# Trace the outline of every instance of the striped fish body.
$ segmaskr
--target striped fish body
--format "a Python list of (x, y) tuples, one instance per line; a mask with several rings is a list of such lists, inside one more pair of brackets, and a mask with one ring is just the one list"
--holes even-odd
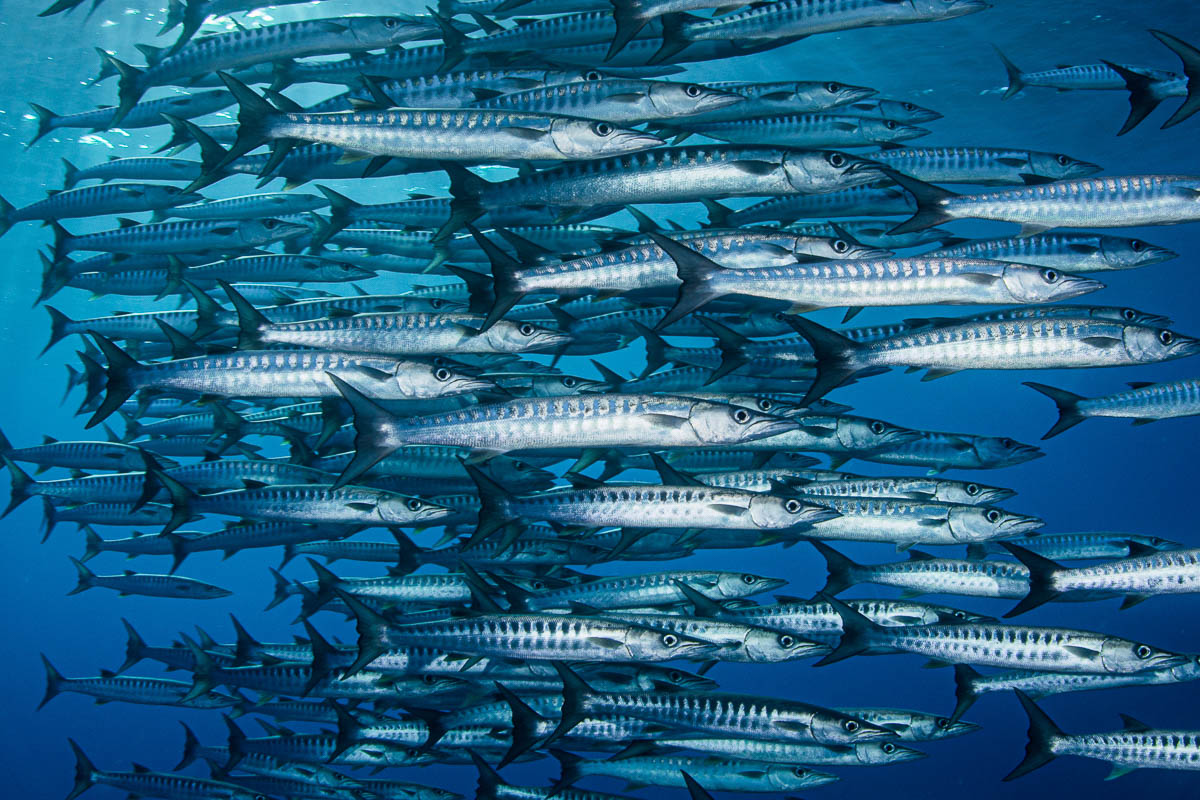
[(132, 226), (98, 233), (67, 237), (63, 242), (62, 253), (78, 251), (92, 251), (172, 254), (178, 252), (237, 250), (265, 245), (302, 235), (308, 231), (307, 227), (270, 218), (257, 220), (225, 221), (193, 221), (154, 223)]
[(1174, 258), (1177, 254), (1167, 249), (1140, 240), (1086, 233), (1066, 232), (1049, 232), (1026, 237), (976, 240), (938, 249), (930, 254), (949, 257), (983, 258), (1064, 269), (1076, 272), (1110, 271), (1145, 266)]
[(904, 174), (929, 183), (965, 183), (981, 185), (1019, 185), (1044, 180), (1057, 180), (1086, 177), (1099, 171), (1100, 167), (1065, 155), (1024, 150), (974, 147), (905, 147), (873, 154), (873, 159)]
[[(699, 122), (684, 120), (674, 124), (685, 131), (732, 143), (804, 148), (864, 147), (905, 141), (927, 135), (927, 130), (889, 120), (880, 120), (840, 115), (833, 113), (810, 113), (717, 122)], [(879, 160), (876, 154), (872, 154), (872, 160)]]
[(67, 188), (74, 187), (77, 183), (87, 180), (98, 180), (105, 182), (112, 180), (146, 180), (191, 182), (201, 176), (203, 169), (201, 162), (165, 157), (135, 157), (113, 159), (91, 167), (77, 168), (68, 162), (64, 183)]
[(1010, 513), (994, 508), (880, 498), (809, 496), (810, 501), (835, 509), (841, 516), (817, 524), (812, 534), (817, 539), (890, 542), (899, 545), (917, 544), (944, 545), (1003, 538), (1021, 534), (1041, 527), (1043, 522), (1035, 517)]
[(411, 749), (393, 749), (367, 744), (352, 745), (347, 751), (337, 754), (339, 744), (336, 736), (320, 734), (302, 734), (247, 739), (240, 743), (244, 752), (266, 756), (285, 762), (300, 762), (312, 764), (332, 764), (383, 767), (399, 767), (416, 766), (433, 763), (437, 757), (431, 753), (424, 753)]
[(684, 771), (708, 790), (738, 792), (787, 792), (823, 785), (837, 780), (834, 776), (804, 767), (714, 756), (639, 756), (616, 760), (580, 760), (564, 768), (564, 776), (580, 777), (599, 776), (623, 779), (633, 786), (658, 786), (685, 788)]
[(664, 747), (677, 747), (715, 756), (747, 758), (763, 762), (820, 766), (866, 766), (905, 762), (923, 757), (923, 753), (891, 742), (881, 743), (858, 743), (848, 747), (739, 738), (689, 737), (654, 736), (654, 743)]
[[(605, 9), (537, 19), (481, 37), (465, 40), (462, 46), (463, 51), (471, 55), (490, 53), (542, 52), (549, 48), (570, 48), (610, 42), (616, 34), (617, 27), (610, 10)], [(658, 20), (654, 20), (638, 33), (638, 38), (645, 39), (661, 35), (661, 25)], [(550, 63), (559, 63), (551, 58)]]
[(267, 521), (274, 520), (323, 524), (413, 525), (432, 521), (448, 515), (445, 507), (390, 492), (357, 487), (334, 489), (319, 485), (284, 485), (241, 490), (193, 497), (187, 505), (195, 513), (208, 513)]
[(917, 209), (915, 203), (908, 193), (895, 187), (860, 186), (845, 188), (818, 195), (795, 195), (769, 199), (730, 213), (727, 218), (728, 224), (736, 226), (759, 224), (770, 222), (790, 223), (799, 220), (813, 219), (818, 220), (854, 216), (889, 216), (911, 213)]
[(1200, 585), (1200, 549), (1178, 549), (1119, 559), (1091, 566), (1054, 569), (1048, 577), (1049, 589), (1066, 594), (1080, 592), (1105, 592), (1120, 593), (1140, 598), (1161, 594), (1194, 593)]
[[(905, 234), (889, 234), (888, 230), (892, 227), (891, 223), (871, 220), (841, 220), (836, 225), (848, 233), (857, 241), (865, 245), (886, 248), (894, 250), (941, 242), (952, 237), (947, 231), (934, 228)], [(788, 228), (802, 235), (835, 237), (839, 235), (831, 223), (797, 223)], [(982, 254), (959, 253), (954, 255), (977, 258), (987, 258), (991, 260), (1006, 260)], [(947, 247), (933, 252), (945, 255)]]
[(207, 200), (187, 205), (177, 205), (171, 208), (167, 216), (193, 220), (212, 219), (254, 219), (262, 217), (277, 217), (314, 211), (327, 207), (329, 202), (319, 196), (288, 192), (255, 194), (216, 200)]
[(687, 584), (692, 589), (715, 599), (731, 599), (749, 596), (783, 586), (785, 581), (748, 574), (680, 570), (667, 572), (598, 579), (557, 589), (543, 590), (525, 601), (532, 610), (569, 609), (572, 603), (580, 603), (604, 609), (670, 605), (686, 601), (687, 595), (677, 587), (677, 583)]
[(69, 218), (135, 213), (164, 209), (199, 199), (199, 195), (192, 193), (184, 193), (178, 187), (149, 184), (128, 183), (124, 184), (105, 184), (56, 192), (45, 199), (21, 208), (11, 210), (2, 215), (4, 220), (8, 224), (29, 220), (53, 220)]
[(1200, 731), (1152, 729), (1132, 720), (1123, 731), (1100, 734), (1082, 734), (1056, 735), (1051, 738), (1049, 749), (1055, 755), (1072, 755), (1112, 762), (1112, 777), (1119, 776), (1138, 768), (1149, 768), (1179, 770), (1200, 770)]
[[(953, 503), (965, 505), (988, 505), (1003, 501), (1015, 495), (1013, 491), (977, 483), (924, 477), (861, 477), (835, 472), (823, 473), (797, 473), (795, 483), (806, 495), (838, 497), (891, 498), (917, 500), (924, 499), (944, 503)], [(780, 480), (787, 481), (787, 476), (781, 476)]]
[(131, 503), (94, 502), (79, 505), (63, 506), (47, 506), (47, 524), (51, 529), (58, 522), (74, 522), (81, 526), (87, 525), (132, 527), (145, 526), (161, 526), (170, 521), (171, 515), (170, 507), (153, 502), (134, 510)]
[(469, 586), (460, 574), (413, 576), (351, 579), (343, 579), (336, 585), (347, 593), (385, 603), (424, 604), (437, 605), (464, 604), (470, 601), (471, 597)]
[(955, 0), (951, 2), (930, 2), (926, 0), (902, 4), (879, 0), (781, 0), (708, 20), (700, 20), (684, 25), (687, 40), (730, 39), (746, 40), (763, 39), (773, 40), (807, 36), (866, 27), (906, 24), (947, 19), (984, 10), (988, 5), (974, 0)]
[(314, 256), (294, 254), (247, 256), (189, 268), (183, 272), (183, 279), (201, 286), (209, 286), (221, 280), (233, 283), (245, 282), (294, 283), (319, 282), (344, 282), (368, 279), (375, 276), (374, 272), (335, 260)]
[(1033, 446), (1024, 444), (1006, 437), (986, 437), (967, 434), (954, 434), (935, 432), (921, 432), (920, 436), (913, 440), (902, 443), (895, 447), (866, 454), (863, 459), (883, 463), (910, 466), (925, 466), (931, 470), (931, 474), (953, 468), (960, 469), (992, 469), (1010, 466), (1044, 456), (1044, 452)]
[[(600, 74), (592, 70), (552, 70), (515, 67), (496, 69), (464, 70), (449, 73), (423, 74), (406, 79), (389, 81), (380, 85), (380, 89), (398, 106), (414, 108), (448, 108), (463, 107), (487, 101), (487, 96), (526, 92), (544, 87), (599, 79)], [(360, 90), (349, 94), (370, 100), (370, 93)]]
[(665, 631), (691, 636), (723, 645), (719, 660), (746, 663), (775, 663), (826, 654), (829, 648), (823, 644), (761, 628), (716, 620), (683, 617), (673, 614), (651, 614), (632, 612), (607, 612), (608, 616)]
[[(182, 549), (188, 553), (220, 550), (229, 555), (244, 549), (285, 546), (294, 546), (298, 544), (328, 538), (339, 534), (338, 528), (331, 526), (313, 526), (286, 521), (251, 523), (233, 526), (186, 540)], [(352, 529), (348, 527), (341, 534), (350, 535)]]
[(89, 441), (51, 441), (41, 445), (18, 448), (0, 442), (0, 453), (12, 461), (35, 463), (41, 468), (60, 467), (71, 469), (125, 472), (143, 468), (145, 464), (144, 459), (135, 447), (117, 442)]
[[(1119, 532), (1079, 532), (1014, 538), (1008, 541), (1045, 558), (1053, 560), (1112, 559), (1125, 558), (1131, 555), (1130, 548), (1132, 543), (1155, 550), (1169, 550), (1182, 549), (1183, 545), (1157, 537)], [(1002, 546), (985, 543), (976, 549), (981, 553), (997, 553), (1003, 555), (1009, 553)]]
[(1077, 406), (1079, 412), (1087, 417), (1133, 418), (1136, 422), (1196, 415), (1200, 412), (1200, 382), (1192, 378), (1177, 381), (1154, 384), (1101, 397), (1082, 399)]
[[(222, 89), (191, 94), (182, 94), (137, 104), (120, 121), (121, 129), (151, 127), (165, 124), (161, 114), (167, 114), (182, 119), (190, 119), (214, 113), (227, 107), (234, 102), (232, 95)], [(53, 115), (39, 120), (39, 137), (48, 131), (64, 128), (82, 128), (97, 131), (111, 128), (117, 111), (116, 107), (102, 107), (96, 110), (67, 115)]]
[[(1021, 81), (1024, 85), (1063, 90), (1126, 90), (1127, 86), (1125, 81), (1117, 71), (1102, 63), (1061, 67), (1050, 70), (1020, 73)], [(1126, 69), (1150, 77), (1156, 81), (1177, 81), (1181, 76), (1175, 73), (1132, 65), (1121, 65)]]
[(1000, 561), (964, 561), (952, 559), (918, 557), (907, 561), (885, 564), (861, 565), (848, 571), (845, 577), (848, 582), (858, 583), (863, 582), (892, 587), (914, 594), (949, 594), (980, 597), (1018, 599), (1027, 595), (1029, 586), (1029, 570), (1022, 565)]
[[(831, 604), (824, 602), (790, 602), (738, 610), (727, 610), (719, 613), (718, 618), (790, 633), (801, 636), (816, 637), (834, 636), (842, 631), (842, 620)], [(925, 626), (935, 624), (951, 610), (929, 604), (900, 600), (850, 600), (846, 603), (877, 624), (886, 627), (913, 625)]]
[(694, 84), (619, 78), (606, 78), (601, 80), (571, 82), (514, 92), (474, 103), (473, 107), (532, 112), (603, 120), (616, 124), (627, 124), (692, 116), (705, 111), (740, 104), (743, 99), (741, 95)]
[(1200, 679), (1200, 662), (1193, 658), (1181, 665), (1129, 674), (1084, 674), (1049, 672), (1029, 670), (1016, 670), (986, 675), (974, 673), (962, 678), (956, 676), (960, 698), (964, 695), (973, 700), (986, 693), (1020, 690), (1036, 699), (1047, 696), (1077, 692), (1136, 686), (1163, 685), (1186, 682)]
[(212, 599), (229, 596), (232, 592), (205, 582), (180, 576), (128, 573), (120, 575), (92, 575), (85, 583), (83, 578), (75, 591), (95, 586), (114, 590), (121, 596), (133, 595), (180, 599)]
[(737, 93), (745, 98), (743, 102), (720, 109), (708, 111), (689, 118), (689, 122), (704, 123), (778, 116), (792, 114), (816, 113), (833, 109), (874, 94), (876, 90), (830, 81), (771, 82), (710, 82), (704, 84), (710, 88)]
[(177, 800), (208, 800), (212, 798), (227, 798), (231, 800), (252, 800), (254, 793), (232, 783), (189, 777), (168, 773), (161, 773), (144, 770), (129, 772), (111, 772), (92, 769), (86, 772), (87, 784), (108, 786), (139, 796), (179, 798)]
[(56, 690), (83, 694), (94, 698), (99, 702), (124, 702), (148, 705), (175, 705), (189, 708), (216, 709), (233, 707), (237, 701), (231, 696), (214, 692), (189, 700), (183, 700), (191, 688), (189, 683), (165, 679), (115, 676), (71, 679), (60, 678), (52, 682)]

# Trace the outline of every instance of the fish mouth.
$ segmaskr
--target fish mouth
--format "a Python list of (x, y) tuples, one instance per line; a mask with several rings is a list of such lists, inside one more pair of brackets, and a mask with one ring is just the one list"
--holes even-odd
[(800, 514), (800, 519), (792, 526), (788, 529), (793, 529), (797, 527), (806, 528), (811, 527), (820, 523), (842, 517), (841, 513), (832, 508), (813, 503), (809, 503), (807, 507)]
[(744, 441), (765, 438), (800, 428), (800, 423), (794, 420), (781, 417), (769, 416), (768, 417), (750, 422), (744, 434), (741, 438)]
[(915, 123), (923, 123), (932, 122), (943, 118), (944, 114), (928, 109), (922, 109), (912, 113), (910, 117), (911, 121)]
[(866, 87), (848, 87), (843, 85), (846, 99), (833, 108), (878, 95), (877, 90)]
[(451, 386), (456, 394), (464, 394), (479, 391), (491, 391), (498, 390), (500, 387), (493, 382), (479, 378), (465, 377), (452, 382)]
[(665, 144), (665, 140), (652, 134), (636, 131), (616, 133), (611, 143), (605, 150), (605, 156), (638, 152), (654, 148)]
[(869, 723), (863, 722), (861, 729), (854, 734), (855, 743), (871, 741), (892, 740), (898, 738), (896, 732), (891, 729)]
[(942, 731), (942, 738), (956, 737), (972, 733), (983, 728), (978, 724), (959, 720), (951, 723)]
[(897, 748), (890, 757), (889, 763), (904, 763), (922, 759), (928, 757), (927, 753), (914, 749), (897, 745)]
[(1025, 515), (1013, 515), (1008, 518), (1001, 521), (998, 526), (998, 530), (1005, 536), (1012, 536), (1030, 532), (1044, 527), (1045, 523), (1043, 520), (1037, 517)]
[(756, 590), (756, 593), (763, 593), (782, 588), (788, 584), (787, 580), (780, 578), (766, 577), (758, 582), (763, 587)]
[(1105, 288), (1105, 284), (1095, 279), (1074, 275), (1064, 277), (1063, 282), (1054, 296), (1054, 300), (1070, 299), (1094, 292)]
[(674, 659), (679, 658), (691, 660), (708, 660), (707, 657), (711, 656), (724, 649), (724, 645), (698, 640), (682, 641), (682, 639), (670, 657)]
[(887, 449), (894, 449), (919, 440), (923, 438), (920, 432), (913, 430), (902, 429), (887, 432), (881, 437), (882, 439), (880, 446), (874, 449), (877, 451), (884, 447), (885, 453)]
[(533, 352), (557, 348), (571, 343), (574, 339), (570, 334), (552, 331), (546, 331), (535, 335), (533, 342), (526, 347), (526, 352)]
[(808, 770), (808, 774), (804, 777), (804, 788), (811, 788), (825, 785), (838, 781), (838, 777), (829, 773), (822, 772), (815, 770)]
[(1183, 655), (1167, 653), (1160, 653), (1162, 654), (1152, 655), (1147, 661), (1147, 666), (1141, 671), (1145, 671), (1149, 669), (1164, 669), (1182, 665), (1190, 661), (1189, 657)]
[(906, 125), (897, 130), (894, 141), (900, 141), (917, 138), (931, 134), (930, 130), (916, 126)]
[(992, 505), (1017, 496), (1017, 491), (1004, 488), (992, 488), (994, 489), (983, 490), (977, 499), (979, 505)]
[(711, 92), (698, 100), (696, 104), (695, 109), (689, 116), (728, 107), (747, 100), (744, 96), (733, 93), (723, 93)]
[(1039, 458), (1045, 456), (1045, 452), (1036, 446), (1024, 444), (1019, 444), (1012, 449), (1012, 453), (1005, 459), (1005, 463), (1011, 464), (1020, 463)]
[(1174, 357), (1186, 357), (1200, 353), (1200, 340), (1192, 337), (1176, 334), (1177, 338), (1174, 349), (1171, 354)]
[(1077, 161), (1069, 167), (1063, 179), (1079, 178), (1086, 177), (1102, 171), (1103, 167), (1099, 165), (1083, 161)]
[(1179, 257), (1178, 253), (1167, 248), (1155, 245), (1151, 245), (1144, 251), (1140, 254), (1140, 258), (1136, 263), (1139, 265), (1147, 265), (1173, 259)]
[(872, 259), (880, 259), (892, 257), (894, 253), (893, 251), (881, 248), (871, 248), (863, 247), (856, 251), (858, 258), (863, 260)]

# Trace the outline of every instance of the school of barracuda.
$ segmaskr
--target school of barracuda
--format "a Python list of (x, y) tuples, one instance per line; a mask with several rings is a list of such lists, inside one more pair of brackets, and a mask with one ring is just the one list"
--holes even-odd
[[(1011, 490), (942, 472), (1009, 468), (1045, 454), (1002, 436), (917, 430), (859, 414), (836, 400), (836, 389), (899, 366), (933, 379), (960, 371), (1149, 365), (1198, 353), (1200, 342), (1155, 313), (1116, 305), (1093, 274), (1163, 263), (1176, 253), (1106, 229), (1200, 221), (1200, 175), (1112, 175), (1067, 154), (975, 146), (912, 145), (941, 114), (825, 75), (758, 83), (689, 84), (680, 65), (761, 52), (821, 33), (1001, 13), (980, 0), (778, 0), (741, 7), (704, 0), (441, 0), (437, 13), (304, 19), (199, 36), (207, 19), (255, 10), (255, 0), (172, 0), (163, 32), (182, 31), (175, 43), (141, 46), (145, 67), (102, 51), (99, 82), (116, 80), (116, 105), (65, 116), (36, 105), (37, 140), (60, 129), (159, 128), (167, 155), (68, 166), (63, 190), (20, 208), (3, 201), (1, 230), (29, 220), (53, 226), (39, 303), (66, 289), (160, 300), (161, 310), (73, 319), (50, 305), (50, 343), (82, 341), (67, 390), (82, 387), (88, 428), (105, 425), (105, 440), (0, 443), (12, 481), (11, 509), (34, 497), (45, 506), (46, 531), (73, 521), (85, 538), (76, 588), (199, 601), (236, 592), (177, 574), (192, 553), (274, 547), (283, 554), (272, 604), (299, 603), (295, 641), (260, 642), (238, 617), (224, 641), (203, 633), (148, 644), (126, 619), (127, 662), (93, 677), (63, 677), (48, 659), (45, 703), (63, 691), (111, 701), (213, 710), (226, 716), (228, 739), (201, 743), (187, 726), (183, 759), (174, 770), (97, 768), (76, 741), (73, 798), (99, 784), (143, 797), (445, 800), (458, 794), (412, 780), (431, 762), (474, 768), (484, 800), (620, 800), (576, 786), (598, 776), (691, 792), (797, 793), (837, 781), (838, 770), (913, 761), (979, 726), (960, 718), (984, 694), (1014, 690), (1030, 719), (1028, 751), (1008, 780), (1066, 754), (1110, 761), (1114, 776), (1139, 768), (1200, 769), (1200, 731), (1155, 730), (1129, 717), (1120, 733), (1064, 734), (1033, 701), (1057, 693), (1195, 681), (1198, 656), (1093, 630), (1006, 621), (913, 599), (927, 593), (1013, 600), (1012, 618), (1054, 601), (1133, 603), (1200, 588), (1200, 549), (1144, 534), (1048, 533)], [(802, 687), (780, 698), (724, 692), (708, 671), (720, 662), (830, 664), (859, 655), (900, 653), (955, 667), (957, 707), (944, 709), (832, 708)], [(1167, 128), (1200, 109), (1200, 52), (1171, 34), (1151, 32), (1183, 61), (1182, 73), (1114, 62), (1024, 73), (1005, 57), (1009, 96), (1028, 87), (1128, 90), (1130, 130), (1166, 99), (1183, 98)], [(1124, 417), (1137, 424), (1200, 413), (1200, 380), (1139, 384), (1095, 398), (1031, 382), (1060, 412), (1046, 439), (1092, 417)], [(788, 576), (685, 568), (694, 551), (776, 546), (828, 563), (828, 583), (778, 595)], [(938, 304), (986, 307), (868, 327), (845, 327), (862, 308)], [(445, 196), (380, 196), (371, 177), (444, 173)], [(102, 574), (85, 563), (105, 553), (170, 558), (168, 571)], [(446, 275), (436, 287), (367, 294), (354, 283), (385, 273)], [(965, 240), (937, 226), (967, 218), (1019, 223), (1021, 236)], [(658, 224), (639, 204), (703, 203), (709, 227)], [(546, 786), (513, 785), (500, 772), (510, 764), (549, 757), (560, 766)], [(285, 182), (275, 191), (234, 197), (212, 193), (238, 173)], [(648, 363), (638, 376), (619, 375), (604, 358), (642, 339)], [(852, 459), (929, 471), (867, 478), (838, 470)], [(859, 564), (837, 549), (841, 542), (878, 542), (883, 563)], [(898, 600), (847, 600), (840, 595), (867, 582), (902, 590)], [(111, 230), (73, 236), (63, 221), (120, 214)], [(282, 93), (294, 85), (326, 86), (329, 99), (305, 108)], [(824, 307), (847, 310), (836, 331), (798, 314)], [(128, 675), (145, 661), (181, 672), (183, 680)], [(384, 576), (353, 577), (358, 561), (388, 568)], [(203, 120), (236, 105), (236, 123)], [(71, 11), (82, 0), (58, 0), (45, 14)], [(517, 167), (503, 180), (472, 167)]]

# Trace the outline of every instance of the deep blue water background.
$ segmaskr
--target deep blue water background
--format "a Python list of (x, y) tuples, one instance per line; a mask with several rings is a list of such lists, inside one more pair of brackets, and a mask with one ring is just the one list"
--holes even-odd
[[(1104, 165), (1109, 173), (1195, 173), (1198, 118), (1165, 132), (1157, 128), (1179, 101), (1169, 101), (1131, 135), (1114, 137), (1127, 110), (1123, 93), (1060, 93), (1035, 89), (1002, 104), (1004, 73), (989, 45), (996, 43), (1027, 70), (1106, 59), (1178, 70), (1178, 60), (1144, 31), (1151, 26), (1200, 42), (1200, 14), (1190, 2), (1000, 0), (991, 11), (949, 22), (827, 35), (741, 60), (692, 66), (686, 75), (697, 80), (832, 79), (879, 88), (882, 96), (912, 100), (946, 114), (918, 144), (1019, 146), (1061, 152)], [(223, 740), (224, 730), (216, 713), (112, 704), (98, 707), (80, 695), (64, 695), (34, 714), (44, 684), (38, 653), (44, 651), (67, 676), (91, 675), (124, 659), (123, 615), (154, 645), (198, 624), (225, 639), (232, 610), (264, 641), (291, 636), (292, 603), (262, 614), (272, 588), (265, 568), (278, 562), (278, 552), (247, 552), (223, 562), (216, 553), (190, 557), (183, 573), (237, 590), (229, 599), (207, 602), (120, 598), (102, 589), (66, 598), (76, 579), (66, 557), (82, 552), (82, 536), (63, 524), (47, 544), (39, 544), (40, 507), (32, 501), (0, 522), (1, 707), (0, 772), (7, 797), (60, 798), (72, 784), (67, 736), (75, 737), (99, 767), (125, 768), (131, 760), (166, 770), (179, 758), (182, 718), (208, 741)], [(111, 0), (86, 23), (82, 13), (38, 20), (43, 3), (7, 0), (0, 9), (0, 40), (7, 42), (0, 71), (0, 194), (20, 206), (61, 185), (61, 156), (83, 166), (117, 155), (141, 154), (163, 134), (109, 132), (96, 137), (53, 136), (24, 151), (34, 127), (24, 103), (31, 100), (66, 113), (114, 101), (115, 85), (83, 86), (96, 69), (95, 45), (135, 62), (134, 42), (154, 42), (160, 9)], [(1200, 545), (1196, 524), (1198, 419), (1136, 427), (1108, 420), (1091, 421), (1046, 444), (1047, 457), (1011, 469), (971, 475), (1020, 492), (1007, 506), (1046, 518), (1048, 531), (1127, 530)], [(1066, 758), (1013, 785), (999, 780), (1023, 756), (1025, 721), (1013, 697), (991, 694), (967, 715), (985, 728), (976, 735), (926, 746), (931, 758), (895, 767), (840, 770), (842, 782), (805, 796), (853, 797), (876, 791), (894, 797), (1138, 796), (1196, 796), (1195, 774), (1143, 771), (1107, 784), (1103, 764)], [(1019, 384), (1032, 378), (1090, 396), (1117, 390), (1128, 380), (1165, 380), (1197, 375), (1195, 360), (1139, 368), (1067, 372), (961, 374), (928, 384), (898, 373), (868, 380), (834, 395), (865, 413), (912, 427), (994, 434), (1035, 442), (1055, 418), (1050, 402)], [(60, 438), (80, 438), (83, 424), (58, 403), (72, 342), (37, 357), (49, 331), (45, 310), (29, 308), (39, 284), (38, 250), (50, 234), (26, 222), (0, 239), (4, 275), (0, 316), (5, 362), (0, 425), (17, 446), (36, 443), (44, 432)], [(803, 663), (753, 667), (723, 664), (713, 672), (723, 686), (833, 705), (887, 705), (947, 713), (954, 707), (951, 672), (924, 669), (913, 656), (854, 659), (820, 670)], [(1183, 333), (1200, 332), (1196, 262), (1200, 241), (1196, 225), (1128, 232), (1183, 254), (1173, 261), (1138, 271), (1104, 274), (1108, 289), (1087, 299), (1170, 315)], [(1156, 599), (1119, 614), (1115, 603), (1047, 605), (1022, 621), (1069, 625), (1131, 636), (1177, 651), (1200, 652), (1199, 598)], [(1116, 729), (1121, 711), (1163, 728), (1198, 728), (1198, 686), (1193, 684), (1056, 697), (1043, 705), (1067, 731)], [(823, 564), (809, 549), (701, 552), (688, 563), (787, 577), (792, 594), (808, 595), (824, 584)], [(420, 176), (333, 186), (364, 202), (386, 202), (408, 189), (437, 188), (436, 179)], [(420, 10), (419, 3), (331, 2), (270, 12), (273, 18)], [(82, 292), (68, 289), (54, 303), (73, 317), (147, 306), (114, 296), (90, 302)], [(408, 771), (403, 777), (469, 792), (475, 783), (471, 769), (439, 768)], [(543, 782), (553, 762), (508, 769), (512, 781)], [(847, 546), (843, 550), (866, 562), (894, 559), (889, 547)], [(641, 350), (637, 346), (608, 360), (625, 371), (641, 368)], [(915, 315), (920, 309), (865, 311), (862, 324)], [(930, 598), (997, 614), (1007, 603)], [(406, 287), (409, 279), (390, 275), (364, 285), (385, 292)], [(130, 566), (114, 553), (91, 562), (102, 573)], [(958, 223), (952, 229), (966, 233), (1005, 233), (1005, 226)], [(221, 195), (245, 193), (250, 181), (237, 178), (214, 187)], [(322, 614), (321, 629), (350, 639), (353, 630)], [(847, 596), (888, 596), (888, 590), (863, 586)], [(145, 572), (166, 569), (162, 558), (135, 562)], [(343, 562), (341, 574), (378, 574)], [(856, 461), (848, 468), (875, 474), (885, 470)], [(307, 567), (296, 562), (287, 574), (308, 579)], [(107, 225), (75, 222), (71, 231), (98, 229)], [(155, 674), (146, 662), (134, 674)], [(839, 311), (817, 317), (833, 324)], [(644, 797), (684, 794), (657, 790)]]

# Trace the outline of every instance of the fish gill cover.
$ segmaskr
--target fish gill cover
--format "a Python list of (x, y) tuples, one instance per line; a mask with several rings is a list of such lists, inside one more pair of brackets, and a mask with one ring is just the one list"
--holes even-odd
[(5, 309), (9, 372), (0, 447), (12, 489), (5, 523), (5, 777), (13, 797), (310, 798), (501, 799), (871, 794), (929, 797), (1194, 795), (1200, 752), (1195, 693), (1200, 545), (1194, 532), (1195, 310), (1200, 183), (1191, 136), (1200, 102), (1200, 28), (1190, 5), (957, 0), (782, 0), (741, 5), (695, 0), (444, 0), (435, 9), (341, 0), (260, 7), (252, 0), (172, 0), (165, 10), (60, 0), (46, 9), (10, 3), (3, 94)]

